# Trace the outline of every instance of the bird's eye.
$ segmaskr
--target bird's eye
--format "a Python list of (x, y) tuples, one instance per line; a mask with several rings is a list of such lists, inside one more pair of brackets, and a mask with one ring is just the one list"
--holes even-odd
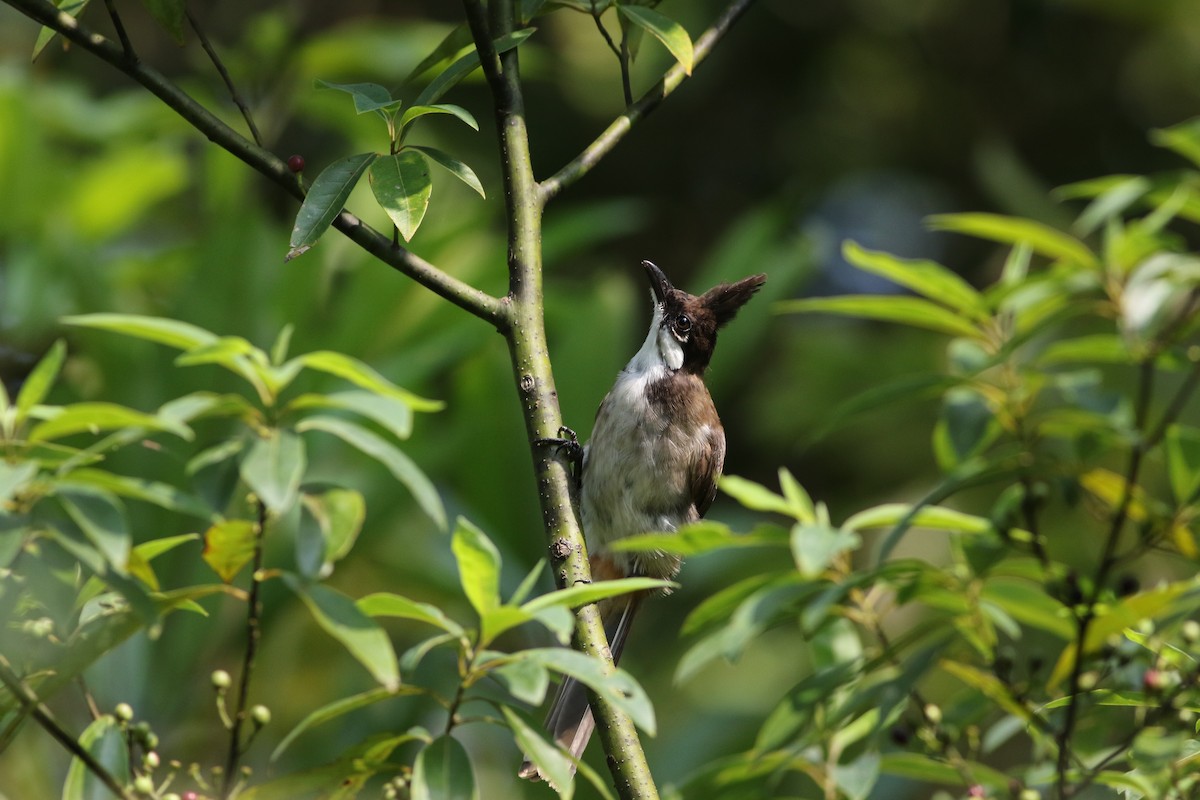
[(692, 320), (685, 314), (680, 314), (677, 318), (675, 324), (676, 330), (680, 333), (687, 333), (692, 328)]

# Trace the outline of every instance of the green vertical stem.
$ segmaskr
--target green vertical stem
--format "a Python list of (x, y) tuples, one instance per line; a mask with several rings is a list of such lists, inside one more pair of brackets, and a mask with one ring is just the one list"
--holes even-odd
[[(498, 55), (491, 42), (512, 30), (514, 18), (511, 0), (491, 0), (489, 22), (478, 0), (464, 0), (467, 16), (494, 99), (507, 211), (510, 324), (505, 333), (531, 449), (544, 528), (559, 586), (591, 582), (586, 547), (572, 495), (572, 478), (566, 459), (541, 441), (557, 436), (562, 420), (545, 334), (541, 250), (542, 197), (533, 173), (519, 73), (519, 54), (517, 48)], [(590, 697), (600, 735), (619, 796), (625, 800), (657, 800), (658, 794), (632, 720), (599, 697)], [(574, 642), (576, 649), (606, 661), (612, 669), (612, 659), (596, 605), (589, 605), (578, 611)]]

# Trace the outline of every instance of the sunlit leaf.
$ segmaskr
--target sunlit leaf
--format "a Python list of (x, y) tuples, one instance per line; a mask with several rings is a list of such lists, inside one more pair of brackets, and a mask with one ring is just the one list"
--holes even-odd
[(307, 466), (306, 450), (302, 438), (288, 430), (273, 430), (268, 437), (255, 439), (239, 465), (240, 475), (269, 509), (277, 514), (285, 513), (296, 501), (300, 484)]
[(393, 593), (382, 592), (364, 596), (356, 602), (362, 612), (373, 617), (393, 617), (421, 621), (438, 627), (455, 636), (464, 636), (464, 630), (459, 624), (448, 617), (437, 607), (430, 604), (418, 602)]
[(37, 465), (31, 462), (10, 463), (4, 460), (0, 460), (0, 513), (2, 513), (5, 503), (14, 497), (15, 493), (36, 476), (38, 470)]
[(1015, 619), (1027, 625), (1049, 632), (1064, 640), (1070, 640), (1075, 634), (1075, 626), (1069, 618), (1064, 607), (1048, 595), (1043, 587), (1024, 580), (1000, 576), (991, 578), (985, 584), (980, 598), (998, 606)]
[(974, 338), (983, 338), (980, 329), (952, 311), (942, 306), (920, 298), (901, 296), (854, 295), (850, 296), (806, 298), (779, 302), (775, 308), (781, 313), (827, 313), (881, 321), (893, 322), (952, 335)]
[(807, 577), (815, 577), (824, 571), (841, 554), (856, 549), (861, 542), (860, 537), (852, 531), (834, 528), (824, 525), (802, 524), (798, 523), (792, 528), (791, 539), (791, 550), (800, 574)]
[[(311, 576), (322, 574), (333, 564), (345, 557), (351, 550), (359, 534), (366, 516), (366, 503), (361, 493), (349, 489), (333, 488), (318, 494), (305, 492), (301, 496), (303, 514), (297, 540), (298, 559), (302, 571)], [(311, 541), (312, 549), (301, 556), (301, 541)]]
[(81, 433), (97, 434), (101, 432), (126, 428), (142, 428), (152, 431), (168, 432), (190, 441), (193, 435), (186, 425), (171, 419), (144, 413), (108, 402), (82, 402), (62, 407), (59, 412), (34, 426), (27, 435), (30, 442), (48, 441)]
[(473, 129), (479, 131), (479, 125), (471, 113), (461, 106), (450, 104), (433, 104), (431, 105), (418, 105), (407, 107), (399, 119), (399, 127), (404, 128), (420, 117), (431, 115), (452, 115)]
[(457, 563), (462, 587), (466, 596), (481, 618), (500, 606), (499, 586), (501, 561), (499, 552), (489, 538), (476, 526), (464, 518), (459, 517), (452, 535), (451, 547)]
[(409, 457), (389, 442), (371, 431), (348, 421), (329, 417), (310, 417), (296, 425), (297, 432), (320, 431), (334, 435), (380, 462), (403, 484), (410, 490), (424, 512), (442, 529), (446, 526), (445, 510), (437, 491), (429, 479)]
[(394, 691), (401, 684), (396, 654), (386, 633), (372, 618), (360, 611), (352, 598), (321, 584), (304, 584), (295, 576), (284, 574), (284, 581), (306, 605), (320, 627), (340, 642), (372, 675), (384, 687)]
[(599, 581), (585, 585), (578, 585), (550, 592), (532, 599), (521, 606), (522, 610), (531, 614), (552, 606), (575, 608), (607, 598), (635, 592), (668, 589), (677, 585), (672, 582), (642, 577), (634, 577), (611, 580)]
[[(988, 533), (996, 528), (990, 519), (937, 506), (923, 506), (914, 513), (910, 522), (911, 527), (921, 527), (970, 534)], [(855, 531), (873, 528), (893, 526), (911, 514), (914, 508), (907, 504), (884, 504), (854, 514), (843, 523), (842, 528)]]
[(341, 212), (352, 190), (376, 157), (376, 153), (365, 153), (345, 157), (334, 162), (324, 169), (311, 186), (299, 211), (291, 235), (287, 260), (291, 260), (305, 252), (313, 246)]
[(648, 7), (623, 3), (616, 6), (618, 11), (629, 20), (659, 40), (671, 53), (684, 69), (685, 73), (690, 75), (694, 65), (694, 51), (692, 41), (686, 30), (679, 23)]
[(396, 399), (409, 405), (414, 411), (429, 412), (441, 410), (445, 404), (441, 401), (427, 399), (414, 394), (396, 385), (365, 363), (348, 355), (332, 351), (316, 351), (296, 357), (293, 361), (298, 361), (306, 368), (319, 371), (342, 378), (362, 388)]
[(694, 523), (688, 523), (672, 533), (654, 533), (631, 536), (609, 543), (608, 547), (614, 551), (629, 552), (661, 552), (692, 556), (725, 548), (756, 547), (787, 547), (788, 540), (786, 531), (780, 525), (762, 524), (745, 534), (738, 534), (722, 523), (708, 520), (702, 520)]
[(485, 191), (477, 175), (469, 166), (443, 151), (433, 147), (417, 145), (408, 145), (409, 149), (418, 150), (431, 158), (440, 165), (449, 171), (456, 177), (475, 191), (482, 197), (486, 197)]
[(15, 404), (16, 414), (15, 421), (19, 425), (30, 409), (43, 401), (56, 379), (66, 357), (66, 345), (62, 339), (56, 341), (25, 379), (17, 396)]
[(177, 320), (139, 315), (107, 313), (90, 314), (64, 317), (61, 321), (65, 324), (116, 332), (179, 349), (188, 350), (210, 344), (218, 339), (217, 335), (195, 325)]
[(903, 259), (883, 252), (867, 250), (848, 240), (843, 246), (843, 255), (847, 261), (860, 269), (885, 278), (916, 293), (969, 316), (978, 321), (987, 320), (990, 316), (981, 294), (952, 270), (932, 261)]
[(204, 547), (202, 558), (225, 583), (230, 583), (253, 557), (258, 537), (257, 525), (251, 521), (234, 519), (221, 521), (210, 527), (204, 534)]
[(420, 225), (428, 208), (432, 187), (428, 163), (423, 156), (411, 149), (407, 149), (397, 154), (378, 156), (370, 166), (369, 177), (371, 189), (377, 201), (390, 218), (405, 241), (410, 241)]
[(1033, 220), (982, 213), (936, 214), (928, 219), (929, 227), (935, 230), (953, 231), (985, 239), (1014, 245), (1026, 243), (1036, 252), (1054, 260), (1066, 260), (1094, 270), (1100, 266), (1095, 254), (1085, 245), (1073, 236)]
[[(78, 19), (91, 0), (54, 0), (54, 5), (58, 11)], [(31, 60), (36, 60), (44, 50), (46, 46), (57, 34), (56, 30), (45, 25), (40, 30), (32, 53)]]
[(619, 668), (605, 675), (606, 666), (600, 660), (570, 649), (554, 647), (529, 649), (512, 654), (515, 659), (530, 659), (553, 671), (572, 677), (588, 686), (607, 701), (628, 715), (638, 727), (654, 736), (656, 726), (653, 706), (641, 686), (626, 672)]
[(718, 485), (720, 490), (748, 509), (776, 513), (795, 518), (799, 509), (796, 504), (786, 498), (775, 493), (762, 485), (738, 476), (726, 474), (721, 477)]
[(489, 670), (489, 675), (500, 681), (513, 697), (534, 706), (540, 706), (544, 700), (550, 684), (549, 673), (543, 666), (532, 661), (520, 660), (506, 663)]
[(1165, 147), (1186, 158), (1200, 167), (1200, 119), (1194, 118), (1170, 127), (1153, 131), (1151, 137), (1151, 141), (1160, 146)]
[(333, 394), (305, 394), (297, 397), (288, 403), (285, 411), (301, 411), (309, 409), (332, 409), (349, 411), (367, 418), (383, 427), (400, 439), (406, 439), (410, 436), (412, 428), (412, 409), (410, 405), (392, 396), (365, 391), (347, 391)]

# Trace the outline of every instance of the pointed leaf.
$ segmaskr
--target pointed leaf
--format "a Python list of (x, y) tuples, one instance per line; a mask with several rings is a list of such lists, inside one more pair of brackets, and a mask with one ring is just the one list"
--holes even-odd
[(532, 615), (545, 608), (556, 606), (576, 608), (608, 598), (628, 593), (668, 589), (677, 585), (670, 581), (638, 577), (599, 581), (590, 584), (574, 586), (550, 592), (535, 598), (523, 604), (520, 609)]
[(362, 664), (366, 667), (380, 684), (392, 691), (400, 686), (399, 668), (395, 652), (386, 633), (375, 621), (361, 611), (350, 597), (321, 584), (303, 584), (296, 576), (284, 574), (284, 581), (306, 605), (320, 627), (336, 639)]
[(409, 145), (408, 149), (417, 150), (427, 155), (440, 165), (449, 171), (456, 177), (475, 191), (482, 197), (486, 198), (485, 190), (476, 174), (469, 166), (443, 151), (433, 147), (414, 145)]
[(691, 75), (694, 64), (694, 53), (692, 41), (686, 30), (679, 23), (652, 9), (644, 6), (622, 4), (617, 5), (618, 11), (633, 23), (645, 30), (659, 40), (672, 54), (684, 69), (686, 74)]
[(336, 700), (311, 712), (287, 734), (271, 753), (270, 761), (275, 762), (291, 744), (295, 739), (308, 730), (354, 711), (395, 697), (420, 693), (424, 691), (418, 687), (404, 685), (396, 688), (378, 687), (365, 692)]
[(59, 484), (65, 486), (79, 486), (105, 490), (115, 495), (151, 503), (167, 510), (208, 520), (214, 517), (214, 511), (196, 497), (168, 484), (114, 474), (105, 470), (81, 467), (59, 478)]
[(719, 479), (719, 489), (731, 497), (744, 507), (756, 511), (763, 511), (775, 513), (794, 518), (796, 509), (786, 498), (776, 494), (763, 485), (738, 476), (726, 474)]
[(450, 31), (428, 56), (416, 65), (404, 80), (405, 85), (410, 83), (436, 65), (451, 58), (467, 47), (473, 46), (473, 39), (469, 26), (464, 22), (453, 27)]
[(313, 546), (301, 568), (306, 574), (315, 575), (324, 573), (350, 552), (361, 530), (366, 514), (365, 500), (360, 492), (347, 489), (333, 488), (319, 494), (304, 493), (301, 497), (302, 509), (301, 532), (297, 534), (298, 562), (300, 543), (306, 530)]
[[(58, 11), (74, 18), (78, 18), (91, 0), (54, 0), (54, 4)], [(42, 27), (36, 40), (31, 59), (35, 61), (57, 34), (56, 30), (49, 27)]]
[(139, 315), (107, 313), (97, 313), (65, 317), (62, 321), (66, 324), (110, 331), (184, 350), (189, 350), (217, 341), (217, 335), (192, 324), (171, 319)]
[(389, 90), (379, 84), (371, 83), (360, 83), (340, 84), (318, 79), (314, 81), (317, 88), (336, 90), (350, 94), (353, 98), (356, 114), (361, 114), (388, 108), (392, 106), (399, 106), (400, 100), (393, 98)]
[(572, 800), (574, 787), (574, 769), (569, 758), (562, 751), (549, 741), (536, 729), (524, 721), (509, 706), (501, 706), (501, 710), (505, 717), (518, 745), (529, 760), (536, 766), (541, 777), (557, 791), (561, 800)]
[(394, 477), (408, 488), (424, 512), (441, 528), (446, 528), (445, 509), (435, 487), (428, 478), (406, 454), (378, 435), (354, 423), (330, 417), (311, 417), (300, 422), (296, 427), (297, 432), (320, 431), (332, 434), (375, 459), (387, 467)]
[(142, 0), (142, 3), (152, 16), (171, 36), (177, 44), (182, 45), (184, 40), (185, 0)]
[(655, 734), (656, 725), (653, 706), (641, 686), (626, 672), (619, 668), (606, 675), (604, 663), (598, 659), (566, 648), (531, 648), (514, 654), (513, 659), (530, 659), (553, 671), (574, 678), (587, 686), (630, 717), (637, 726), (651, 735)]
[[(79, 738), (78, 744), (109, 772), (119, 782), (124, 784), (131, 780), (128, 748), (125, 742), (125, 736), (117, 720), (110, 714), (105, 714), (88, 725)], [(61, 796), (63, 800), (95, 800), (111, 798), (112, 794), (80, 758), (72, 758)]]
[(256, 439), (240, 462), (239, 469), (241, 476), (267, 507), (276, 514), (283, 514), (295, 503), (301, 481), (307, 467), (306, 452), (303, 440), (293, 432), (285, 430), (275, 430), (266, 438)]
[(56, 414), (33, 427), (27, 437), (30, 442), (46, 441), (86, 432), (94, 435), (102, 431), (130, 428), (141, 428), (172, 433), (188, 441), (194, 436), (187, 426), (174, 420), (141, 412), (111, 403), (101, 402), (82, 402), (63, 407)]
[(459, 517), (452, 535), (451, 547), (458, 565), (461, 585), (468, 600), (482, 618), (500, 605), (499, 587), (501, 558), (495, 546), (481, 530), (463, 517)]
[(299, 361), (306, 368), (316, 370), (340, 377), (373, 392), (391, 397), (407, 404), (415, 411), (428, 412), (441, 410), (445, 404), (441, 401), (427, 399), (414, 394), (396, 385), (368, 365), (348, 355), (332, 351), (315, 351), (298, 357), (293, 361)]
[(953, 271), (932, 261), (902, 259), (886, 253), (864, 249), (852, 241), (847, 241), (843, 246), (843, 255), (849, 263), (865, 271), (881, 276), (921, 295), (981, 321), (989, 318), (987, 307), (980, 293)]
[(933, 230), (953, 231), (989, 240), (1016, 245), (1026, 243), (1036, 252), (1054, 260), (1066, 260), (1094, 270), (1100, 266), (1095, 254), (1084, 244), (1073, 236), (1033, 220), (982, 213), (936, 215), (929, 218), (928, 225)]
[(258, 538), (258, 528), (255, 523), (245, 520), (224, 520), (210, 527), (204, 534), (204, 546), (202, 558), (226, 584), (231, 583), (244, 566), (250, 562), (253, 557)]
[(403, 129), (416, 119), (426, 115), (445, 114), (454, 116), (475, 130), (479, 131), (479, 125), (471, 113), (461, 106), (450, 104), (435, 104), (431, 105), (418, 105), (407, 108), (400, 118), (399, 127)]
[(324, 169), (311, 186), (297, 215), (296, 222), (291, 235), (287, 260), (297, 257), (312, 247), (340, 213), (355, 186), (376, 157), (376, 153), (364, 153), (350, 156), (337, 160)]
[(860, 537), (854, 532), (835, 528), (825, 525), (808, 525), (799, 523), (792, 527), (791, 540), (791, 549), (800, 574), (806, 577), (814, 577), (822, 573), (839, 555), (857, 548), (861, 541)]
[(43, 401), (56, 379), (66, 357), (66, 344), (60, 339), (55, 342), (26, 378), (16, 398), (16, 421), (19, 425), (30, 409)]
[(807, 298), (780, 302), (775, 305), (779, 313), (800, 313), (815, 312), (836, 314), (890, 322), (894, 322), (947, 334), (977, 339), (982, 338), (981, 331), (962, 317), (940, 305), (915, 297), (857, 295), (831, 297)]
[(406, 439), (411, 435), (412, 425), (412, 410), (410, 405), (391, 396), (365, 391), (347, 391), (333, 394), (304, 394), (289, 402), (285, 411), (294, 411), (314, 408), (344, 410), (361, 415), (382, 426), (399, 439)]
[(58, 495), (63, 508), (118, 574), (126, 575), (131, 546), (131, 537), (126, 520), (123, 506), (116, 497), (102, 490), (71, 490), (63, 489)]
[(550, 684), (549, 672), (541, 665), (525, 659), (506, 663), (489, 670), (489, 675), (500, 681), (513, 697), (536, 707), (541, 705), (544, 700)]
[[(412, 104), (418, 106), (434, 104), (451, 88), (481, 65), (477, 51), (472, 51), (455, 61), (433, 79)], [(537, 28), (525, 28), (496, 39), (493, 44), (497, 53), (503, 53), (516, 47), (535, 32)]]
[(356, 603), (362, 612), (373, 617), (393, 617), (420, 621), (436, 626), (455, 636), (464, 636), (463, 628), (447, 616), (438, 607), (425, 603), (418, 602), (396, 594), (383, 592), (371, 594), (359, 599)]
[(443, 735), (426, 745), (418, 754), (414, 763), (410, 788), (411, 800), (478, 800), (479, 796), (469, 756), (461, 744), (451, 736)]
[(410, 241), (420, 225), (428, 208), (432, 187), (428, 164), (424, 157), (409, 148), (395, 155), (379, 156), (370, 166), (369, 176), (371, 188), (377, 201), (393, 222), (405, 241)]

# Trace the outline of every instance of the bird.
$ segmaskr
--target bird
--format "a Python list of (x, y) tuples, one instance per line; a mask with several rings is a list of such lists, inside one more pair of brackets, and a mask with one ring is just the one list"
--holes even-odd
[[(681, 570), (681, 556), (661, 551), (620, 552), (608, 549), (613, 542), (641, 533), (669, 533), (704, 516), (714, 500), (726, 453), (725, 433), (704, 379), (720, 331), (766, 281), (766, 274), (756, 274), (731, 283), (721, 283), (698, 296), (677, 289), (656, 264), (642, 260), (654, 303), (649, 330), (644, 343), (620, 373), (598, 409), (591, 438), (583, 448), (579, 479), (581, 521), (590, 558), (593, 581), (638, 576), (670, 580)], [(586, 747), (595, 725), (584, 685), (567, 676), (560, 686), (545, 723), (557, 743), (573, 755), (572, 770)], [(643, 591), (603, 601), (600, 609), (614, 664), (619, 660), (635, 614), (647, 593)], [(536, 781), (541, 778), (536, 766), (526, 759), (519, 775)]]

